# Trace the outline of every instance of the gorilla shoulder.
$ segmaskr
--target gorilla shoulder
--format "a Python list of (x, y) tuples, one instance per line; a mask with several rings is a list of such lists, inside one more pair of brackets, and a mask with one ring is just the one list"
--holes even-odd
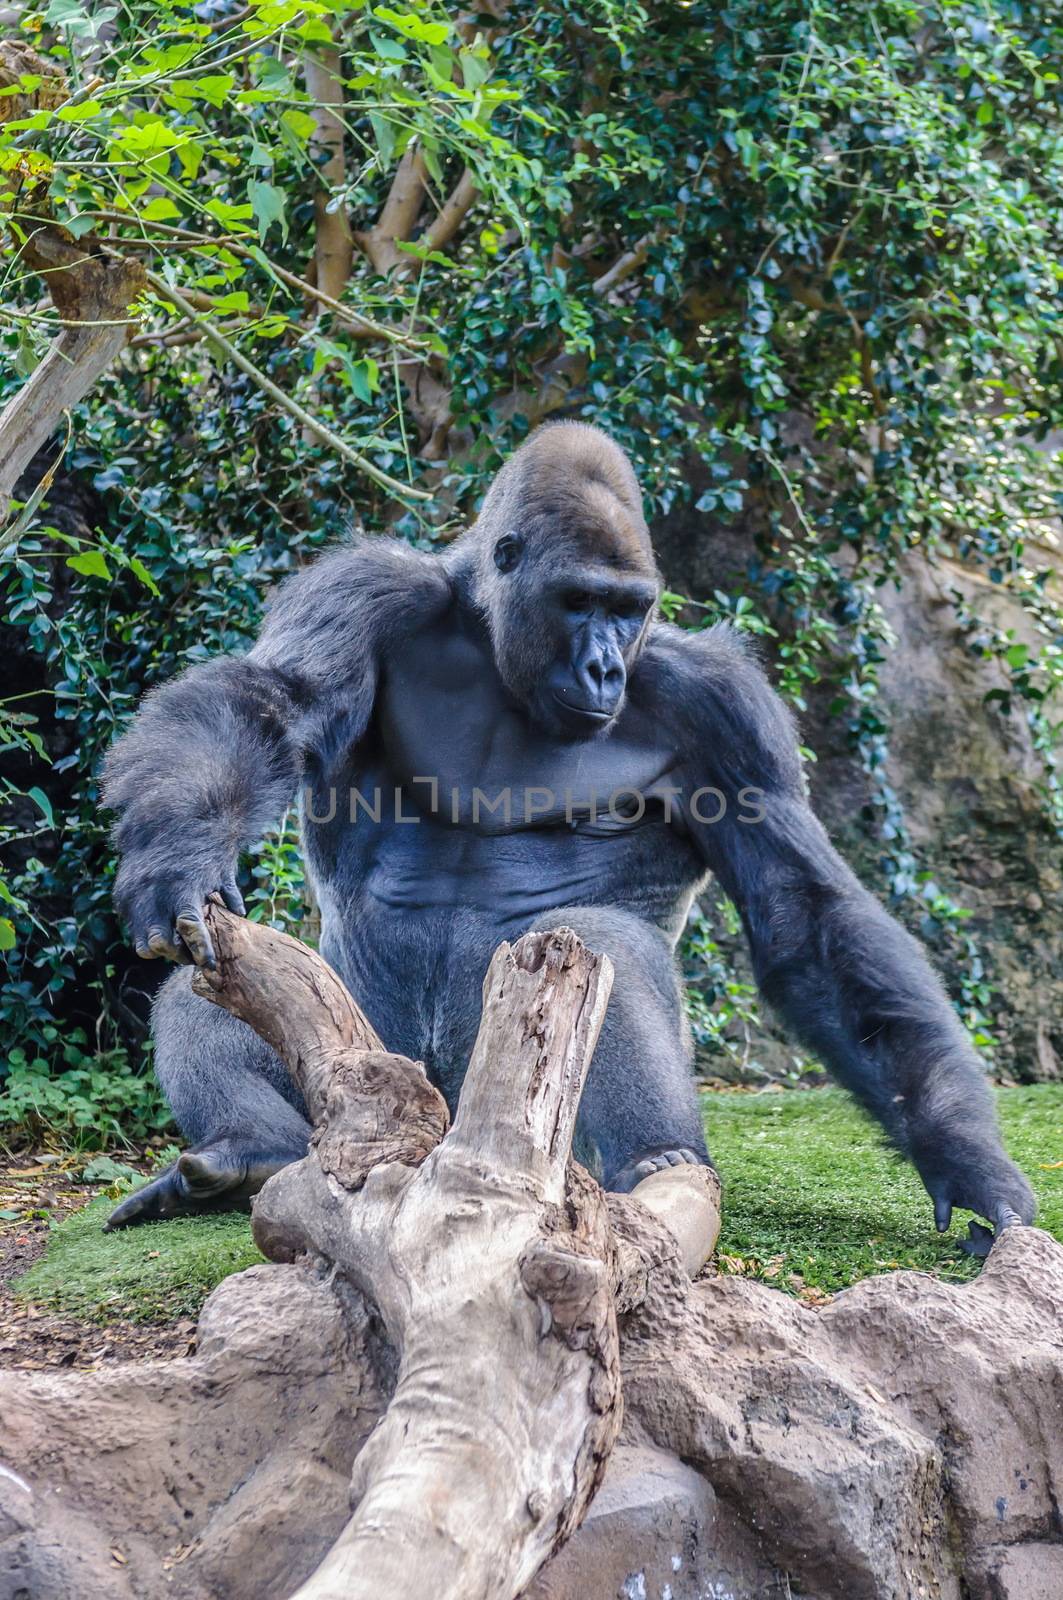
[(771, 684), (754, 644), (726, 621), (700, 631), (685, 630), (671, 623), (656, 622), (650, 630), (644, 655), (631, 687), (633, 699), (645, 699), (672, 720), (683, 752), (707, 773), (724, 767), (747, 775), (746, 780), (778, 792), (801, 793), (803, 782), (796, 725), (789, 710)]
[(368, 536), (325, 555), (284, 582), (269, 605), (262, 633), (249, 655), (259, 666), (270, 667), (306, 681), (327, 681), (334, 685), (359, 675), (389, 647), (442, 616), (455, 599), (446, 564), (434, 555), (418, 552), (401, 540)]

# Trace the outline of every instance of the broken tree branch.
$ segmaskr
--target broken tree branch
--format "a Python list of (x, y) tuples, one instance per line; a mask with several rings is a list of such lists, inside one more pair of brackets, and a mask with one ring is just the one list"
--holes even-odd
[(14, 394), (0, 415), (0, 521), (5, 515), (18, 478), (53, 433), (65, 411), (78, 404), (115, 360), (136, 324), (128, 310), (145, 288), (145, 275), (139, 263), (109, 251), (101, 241), (91, 236), (76, 240), (59, 224), (43, 219), (32, 229), (20, 253), (27, 270), (41, 274), (64, 327), (25, 384)]
[(309, 1156), (272, 1177), (255, 1202), (253, 1225), (259, 1247), (274, 1260), (322, 1256), (376, 1304), (398, 1357), (398, 1379), (388, 1411), (355, 1463), (355, 1513), (297, 1600), (354, 1600), (430, 1592), (436, 1600), (477, 1596), (511, 1600), (580, 1521), (599, 1482), (621, 1422), (616, 1296), (631, 1300), (625, 1274), (645, 1275), (645, 1265), (615, 1247), (603, 1195), (569, 1158), (579, 1101), (611, 986), (611, 966), (567, 930), (529, 934), (496, 952), (485, 981), (483, 1018), (450, 1135), (444, 1103), (418, 1064), (387, 1052), (340, 982), (316, 954), (280, 933), (247, 923), (213, 905), (207, 910), (219, 966), (194, 974), (194, 989), (253, 1025), (281, 1054), (302, 1090), (316, 1127)]

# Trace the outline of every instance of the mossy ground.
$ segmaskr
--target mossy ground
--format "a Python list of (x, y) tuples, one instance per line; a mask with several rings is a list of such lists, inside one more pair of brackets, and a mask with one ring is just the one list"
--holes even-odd
[[(971, 1216), (956, 1213), (949, 1235), (935, 1233), (930, 1202), (914, 1170), (887, 1149), (877, 1128), (841, 1091), (827, 1088), (810, 1092), (718, 1093), (704, 1096), (709, 1145), (724, 1182), (723, 1225), (718, 1252), (722, 1269), (764, 1277), (789, 1290), (835, 1291), (873, 1273), (898, 1268), (917, 1268), (947, 1279), (964, 1280), (976, 1276), (981, 1264), (958, 1249)], [(1007, 1149), (1030, 1180), (1038, 1199), (1038, 1224), (1063, 1239), (1063, 1084), (997, 1090), (998, 1107)]]
[(16, 1294), (48, 1309), (103, 1323), (119, 1318), (137, 1322), (162, 1322), (196, 1314), (210, 1291), (227, 1276), (263, 1260), (253, 1242), (247, 1214), (231, 1213), (176, 1220), (108, 1234), (101, 1231), (116, 1201), (103, 1196), (57, 1226), (45, 1254), (14, 1286)]
[[(869, 1274), (898, 1267), (915, 1267), (956, 1281), (975, 1277), (980, 1265), (957, 1249), (968, 1219), (960, 1216), (944, 1239), (934, 1232), (930, 1204), (914, 1171), (887, 1151), (876, 1129), (838, 1090), (824, 1089), (811, 1092), (715, 1093), (704, 1095), (710, 1146), (725, 1182), (724, 1219), (719, 1255), (722, 1270), (749, 1273), (810, 1298), (841, 1288)], [(195, 1313), (209, 1291), (226, 1276), (260, 1260), (245, 1216), (233, 1214), (155, 1224), (110, 1235), (100, 1232), (114, 1201), (102, 1197), (57, 1227), (46, 1254), (17, 1284), (17, 1294), (54, 1310), (102, 1322), (119, 1317), (138, 1321), (163, 1321)], [(1063, 1085), (999, 1090), (998, 1100), (1006, 1143), (1038, 1193), (1039, 1223), (1063, 1240), (1063, 1164), (1063, 1123)]]

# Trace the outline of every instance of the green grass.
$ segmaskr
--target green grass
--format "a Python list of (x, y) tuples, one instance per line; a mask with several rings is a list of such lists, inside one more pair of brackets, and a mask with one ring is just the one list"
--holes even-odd
[(14, 1286), (17, 1295), (49, 1309), (101, 1323), (121, 1318), (141, 1322), (163, 1322), (196, 1315), (206, 1296), (223, 1278), (263, 1260), (252, 1240), (248, 1215), (231, 1213), (149, 1224), (107, 1235), (101, 1230), (116, 1201), (100, 1197), (56, 1227), (46, 1253)]
[[(766, 1278), (785, 1289), (838, 1290), (870, 1274), (899, 1267), (924, 1269), (946, 1279), (963, 1280), (977, 1276), (980, 1264), (957, 1249), (967, 1230), (968, 1213), (955, 1213), (952, 1229), (944, 1237), (935, 1233), (931, 1205), (914, 1170), (887, 1150), (876, 1128), (840, 1090), (825, 1089), (809, 1092), (707, 1093), (704, 1098), (709, 1145), (724, 1182), (723, 1225), (719, 1249), (724, 1269)], [(1007, 1149), (1030, 1180), (1038, 1198), (1038, 1224), (1063, 1239), (1063, 1169), (1045, 1170), (1049, 1164), (1063, 1161), (1063, 1084), (997, 1090), (998, 1106)]]
[[(915, 1173), (885, 1149), (877, 1130), (839, 1090), (804, 1092), (705, 1094), (710, 1146), (724, 1178), (724, 1222), (720, 1245), (721, 1266), (765, 1279), (786, 1290), (835, 1291), (871, 1273), (911, 1266), (957, 1281), (976, 1276), (980, 1264), (957, 1250), (968, 1218), (959, 1216), (945, 1239), (935, 1234), (930, 1204)], [(100, 1230), (114, 1202), (103, 1197), (58, 1226), (45, 1256), (17, 1283), (17, 1294), (47, 1307), (92, 1320), (162, 1321), (195, 1314), (211, 1289), (226, 1276), (260, 1260), (245, 1216), (238, 1214), (173, 1221), (107, 1235)], [(1008, 1149), (1030, 1178), (1039, 1199), (1039, 1223), (1063, 1239), (1063, 1169), (1046, 1170), (1050, 1163), (1063, 1161), (1063, 1085), (999, 1090), (998, 1101)]]

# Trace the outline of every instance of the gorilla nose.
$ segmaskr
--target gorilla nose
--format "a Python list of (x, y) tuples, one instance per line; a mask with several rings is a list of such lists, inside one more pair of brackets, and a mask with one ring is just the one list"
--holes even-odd
[(596, 651), (577, 664), (575, 674), (577, 695), (588, 710), (609, 711), (614, 709), (624, 689), (625, 673), (622, 660)]

